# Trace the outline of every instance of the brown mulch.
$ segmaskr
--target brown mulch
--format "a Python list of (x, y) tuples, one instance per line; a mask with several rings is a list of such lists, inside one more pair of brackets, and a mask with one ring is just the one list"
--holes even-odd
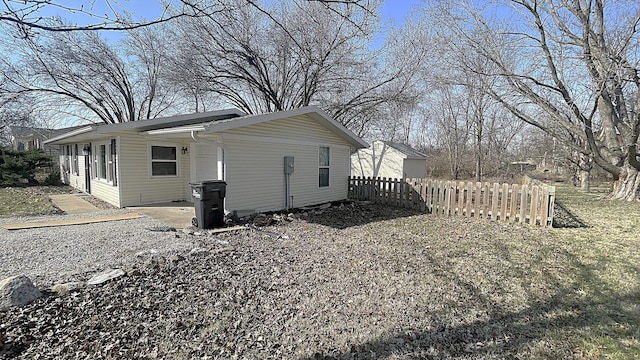
[(185, 254), (185, 260), (167, 261), (165, 266), (143, 270), (140, 276), (125, 276), (99, 286), (85, 287), (64, 296), (50, 295), (31, 304), (0, 313), (0, 358), (166, 358), (181, 359), (204, 358), (350, 359), (401, 358), (475, 358), (534, 357), (565, 358), (573, 356), (574, 346), (557, 338), (551, 347), (545, 331), (552, 325), (550, 311), (565, 311), (564, 305), (549, 301), (559, 295), (556, 272), (549, 264), (563, 261), (563, 255), (542, 230), (459, 218), (440, 218), (368, 203), (356, 203), (297, 214), (307, 220), (284, 221), (268, 227), (200, 237), (200, 251)]

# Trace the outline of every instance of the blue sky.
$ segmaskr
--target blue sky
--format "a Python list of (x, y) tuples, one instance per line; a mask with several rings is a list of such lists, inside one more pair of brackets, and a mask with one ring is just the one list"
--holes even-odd
[[(157, 17), (162, 12), (162, 7), (158, 1), (142, 0), (111, 0), (110, 2), (116, 12), (126, 9), (132, 12), (135, 20), (144, 19), (150, 20)], [(402, 25), (406, 16), (410, 11), (412, 7), (421, 4), (423, 0), (385, 0), (380, 9), (381, 16), (383, 21), (388, 21), (397, 26)], [(112, 11), (106, 5), (106, 0), (87, 1), (71, 0), (58, 0), (57, 3), (73, 8), (78, 8), (80, 4), (84, 4), (84, 10), (90, 12), (97, 14), (106, 14), (112, 17)], [(88, 21), (95, 22), (95, 19), (91, 19), (78, 13), (74, 14), (64, 10), (51, 7), (44, 12), (52, 15), (57, 14), (71, 22), (82, 24)], [(90, 6), (93, 1), (93, 7)]]
[(421, 4), (424, 2), (421, 0), (385, 0), (380, 9), (381, 16), (383, 17), (383, 20), (388, 20), (392, 21), (397, 27), (403, 24), (405, 18), (413, 7)]

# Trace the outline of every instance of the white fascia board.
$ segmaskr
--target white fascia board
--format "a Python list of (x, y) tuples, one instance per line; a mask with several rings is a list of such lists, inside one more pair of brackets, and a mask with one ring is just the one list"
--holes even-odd
[(189, 133), (193, 131), (200, 132), (205, 130), (204, 124), (198, 124), (198, 125), (178, 127), (172, 128), (166, 128), (141, 132), (141, 134), (149, 135), (153, 136), (154, 135), (167, 135), (172, 134)]
[(89, 125), (89, 126), (77, 129), (57, 136), (46, 140), (42, 143), (45, 144), (54, 144), (71, 137), (87, 133), (92, 131), (96, 129), (97, 125)]

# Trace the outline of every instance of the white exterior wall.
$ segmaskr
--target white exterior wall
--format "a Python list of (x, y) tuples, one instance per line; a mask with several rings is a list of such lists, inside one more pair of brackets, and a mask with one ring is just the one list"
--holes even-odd
[[(65, 174), (64, 170), (65, 156), (63, 151), (60, 151), (60, 155), (58, 157), (59, 170), (61, 175), (62, 180), (65, 184), (85, 192), (85, 157), (82, 153), (82, 149), (84, 145), (84, 143), (78, 145), (78, 172), (77, 174), (71, 171), (70, 172)], [(69, 160), (70, 170), (71, 170), (71, 164), (73, 160), (72, 156)], [(76, 144), (67, 144), (74, 148)], [(68, 145), (60, 145), (60, 149), (65, 147)]]
[(403, 161), (406, 156), (402, 153), (380, 141), (374, 141), (369, 148), (359, 150), (351, 156), (351, 176), (370, 177), (403, 178), (404, 174), (403, 167)]
[[(298, 207), (343, 199), (347, 198), (350, 148), (348, 143), (307, 116), (299, 116), (291, 118), (281, 119), (224, 132), (221, 137), (226, 148), (228, 160), (226, 210), (252, 210), (261, 211), (280, 210), (285, 208), (285, 191), (284, 156), (293, 156), (295, 165), (293, 173), (290, 178), (291, 184), (290, 194), (293, 198), (292, 207)], [(330, 186), (323, 188), (318, 187), (319, 167), (319, 146), (330, 146)]]
[[(190, 159), (189, 154), (182, 154), (181, 147), (189, 147), (189, 143), (179, 139), (168, 139), (144, 137), (132, 132), (119, 135), (118, 151), (119, 161), (118, 181), (121, 188), (121, 200), (120, 207), (184, 200), (188, 198), (187, 187), (190, 177)], [(151, 144), (165, 146), (177, 146), (178, 168), (178, 176), (162, 177), (151, 177), (150, 148)]]
[(405, 158), (403, 162), (404, 166), (403, 165), (404, 178), (426, 178), (427, 170), (427, 162), (425, 159)]
[[(73, 172), (69, 174), (69, 181), (68, 185), (85, 192), (85, 156), (81, 154), (78, 157), (78, 175), (74, 174)], [(80, 151), (81, 151), (83, 144), (79, 144)]]

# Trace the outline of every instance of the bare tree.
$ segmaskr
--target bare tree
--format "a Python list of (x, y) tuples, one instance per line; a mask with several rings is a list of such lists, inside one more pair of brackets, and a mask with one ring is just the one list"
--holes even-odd
[(181, 57), (176, 60), (181, 66), (185, 82), (194, 83), (224, 98), (229, 103), (249, 113), (257, 113), (289, 109), (312, 104), (319, 105), (344, 124), (361, 135), (367, 131), (367, 124), (380, 113), (380, 106), (389, 101), (399, 99), (407, 93), (406, 67), (381, 69), (380, 54), (370, 50), (367, 33), (372, 33), (377, 21), (375, 14), (361, 7), (340, 2), (339, 7), (326, 2), (300, 1), (272, 2), (269, 8), (259, 8), (243, 0), (226, 3), (225, 8), (216, 13), (182, 19), (178, 24), (174, 43), (179, 44)]
[(38, 95), (40, 104), (48, 104), (59, 113), (64, 113), (92, 122), (115, 123), (126, 122), (155, 117), (167, 113), (175, 100), (176, 94), (163, 79), (163, 41), (151, 27), (130, 32), (130, 36), (119, 48), (111, 44), (97, 32), (81, 31), (54, 33), (44, 33), (30, 38), (12, 39), (10, 43), (5, 41), (5, 48), (14, 49), (11, 55), (4, 58), (2, 72), (11, 89), (13, 96)]
[[(448, 8), (447, 12), (456, 32), (466, 40), (464, 44), (495, 65), (497, 70), (484, 74), (498, 80), (490, 87), (492, 96), (518, 118), (546, 132), (577, 152), (592, 158), (593, 162), (613, 176), (614, 182), (611, 198), (637, 200), (640, 183), (638, 153), (638, 138), (640, 134), (640, 76), (640, 61), (636, 53), (640, 36), (640, 4), (633, 2), (577, 1), (559, 0), (555, 1), (513, 0), (502, 3), (514, 9), (509, 22), (483, 17), (484, 12), (467, 5), (466, 11)], [(547, 117), (554, 126), (539, 120)]]
[[(133, 19), (134, 15), (121, 0), (93, 0), (77, 5), (55, 0), (3, 0), (0, 4), (0, 23), (12, 25), (18, 30), (22, 37), (28, 38), (34, 36), (37, 31), (57, 32), (117, 30), (131, 30), (157, 24), (165, 23), (187, 15), (183, 10), (186, 4), (179, 2), (164, 2), (160, 12), (154, 19)], [(54, 11), (82, 18), (84, 23), (62, 23), (58, 17), (50, 15)], [(179, 10), (174, 7), (182, 5)]]
[[(121, 0), (91, 0), (85, 4), (73, 5), (54, 0), (5, 0), (0, 3), (0, 23), (10, 24), (15, 26), (24, 37), (32, 37), (37, 30), (56, 32), (114, 30), (118, 31), (138, 29), (144, 27), (169, 22), (177, 18), (194, 15), (192, 10), (196, 9), (198, 14), (206, 14), (217, 11), (220, 6), (224, 6), (225, 1), (191, 0), (161, 1), (162, 9), (157, 16), (151, 19), (133, 19), (134, 15)], [(337, 5), (354, 6), (367, 11), (372, 8), (373, 0), (305, 0), (317, 3), (338, 14), (341, 12), (334, 7)], [(74, 23), (59, 23), (50, 20), (60, 20), (54, 16), (46, 15), (54, 11), (81, 17), (85, 20), (82, 24)], [(248, 4), (269, 15), (259, 2), (255, 0), (244, 0)]]

